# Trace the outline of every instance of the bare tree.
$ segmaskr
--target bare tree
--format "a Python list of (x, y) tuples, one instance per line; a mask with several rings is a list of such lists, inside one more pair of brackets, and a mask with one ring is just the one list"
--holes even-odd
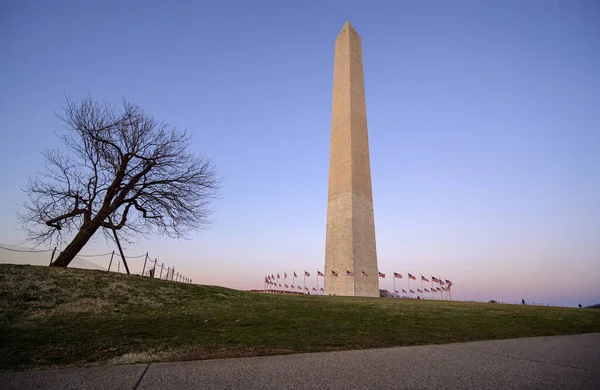
[(60, 136), (66, 147), (63, 152), (56, 148), (43, 152), (47, 164), (45, 172), (30, 179), (24, 189), (29, 198), (19, 213), (20, 220), (28, 234), (29, 240), (39, 244), (50, 241), (68, 244), (51, 265), (66, 267), (98, 230), (102, 230), (107, 240), (116, 239), (116, 230), (128, 242), (137, 237), (155, 233), (177, 238), (186, 237), (190, 232), (209, 226), (210, 202), (218, 196), (219, 183), (212, 162), (189, 151), (190, 137), (187, 133), (148, 117), (140, 107), (125, 101), (120, 112), (107, 105), (102, 105), (90, 98), (77, 102), (67, 98), (63, 106), (63, 113), (56, 116), (66, 125), (67, 133)]

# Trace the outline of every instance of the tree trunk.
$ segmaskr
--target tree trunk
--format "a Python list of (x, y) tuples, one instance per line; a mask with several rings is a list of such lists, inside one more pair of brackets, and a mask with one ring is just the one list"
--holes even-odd
[(96, 232), (100, 226), (100, 223), (95, 222), (95, 220), (91, 220), (90, 222), (84, 223), (80, 230), (74, 238), (65, 249), (66, 250), (62, 251), (55, 261), (50, 266), (58, 266), (67, 267), (73, 259), (80, 251)]

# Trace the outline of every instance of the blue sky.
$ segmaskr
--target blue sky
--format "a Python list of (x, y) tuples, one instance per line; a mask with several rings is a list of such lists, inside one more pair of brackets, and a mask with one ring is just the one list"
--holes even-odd
[[(333, 52), (335, 37), (348, 18), (362, 37), (379, 268), (385, 273), (395, 271), (440, 275), (454, 281), (454, 297), (459, 299), (551, 302), (568, 305), (600, 302), (600, 114), (600, 5), (594, 1), (310, 1), (119, 2), (41, 1), (4, 1), (0, 6), (0, 182), (0, 243), (14, 244), (24, 240), (14, 216), (26, 178), (44, 167), (39, 150), (60, 144), (54, 133), (62, 128), (52, 111), (59, 111), (64, 93), (78, 99), (88, 95), (118, 105), (123, 97), (143, 107), (148, 114), (193, 133), (193, 150), (213, 159), (224, 181), (223, 198), (215, 203), (214, 226), (184, 242), (152, 237), (128, 248), (130, 254), (149, 252), (200, 282), (239, 288), (261, 288), (264, 274), (323, 267), (324, 256)], [(87, 253), (103, 253), (107, 248), (99, 237), (83, 250)], [(392, 280), (380, 280), (390, 291)]]

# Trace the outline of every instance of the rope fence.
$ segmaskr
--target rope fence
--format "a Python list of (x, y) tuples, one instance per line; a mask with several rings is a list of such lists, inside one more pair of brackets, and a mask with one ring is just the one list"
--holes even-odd
[[(130, 274), (183, 283), (192, 283), (192, 279), (177, 271), (174, 266), (169, 265), (164, 261), (159, 263), (157, 258), (151, 259), (148, 252), (144, 254), (133, 256), (124, 255)], [(123, 273), (121, 269), (123, 260), (120, 254), (114, 250), (111, 252), (96, 254), (77, 254), (69, 266), (76, 268), (82, 268), (103, 269), (109, 272)], [(45, 250), (31, 250), (10, 248), (0, 245), (0, 250), (4, 250), (12, 252), (37, 254), (50, 253), (49, 259), (45, 261), (49, 266), (61, 251), (57, 248)], [(93, 261), (85, 260), (93, 257)]]

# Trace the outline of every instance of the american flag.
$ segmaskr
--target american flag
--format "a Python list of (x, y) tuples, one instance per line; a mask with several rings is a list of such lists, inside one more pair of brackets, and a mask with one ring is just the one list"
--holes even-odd
[(297, 288), (301, 290), (302, 289), (301, 286), (297, 286)]
[(318, 272), (318, 276), (324, 277), (324, 274), (319, 271)]
[(451, 287), (453, 284), (451, 281), (446, 279), (447, 280), (445, 280), (448, 285), (448, 287)]
[(322, 291), (324, 291), (324, 289), (322, 288), (319, 289)]
[(305, 270), (305, 275), (306, 277), (310, 277), (310, 273), (306, 271)]
[(274, 275), (272, 273), (271, 277), (274, 281), (275, 278)]
[(337, 271), (336, 273), (333, 269), (332, 272), (331, 270), (332, 276), (338, 277)]
[(387, 276), (383, 273), (379, 272), (378, 272), (379, 277), (384, 278)]
[(362, 276), (368, 277), (368, 274), (366, 272), (362, 271), (360, 272), (362, 272)]
[(279, 287), (282, 287), (281, 283), (280, 285), (279, 283)]
[(436, 289), (438, 292), (441, 291), (440, 287), (437, 287)]
[(439, 279), (433, 276), (431, 278), (432, 282), (434, 282), (439, 283)]
[(409, 290), (411, 291), (409, 292), (414, 294), (415, 292), (413, 290)]
[(284, 278), (287, 278), (288, 277), (286, 272), (285, 274), (284, 272)]
[(395, 293), (399, 294), (399, 291), (397, 290), (395, 290)]
[(419, 289), (417, 289), (417, 291), (422, 293), (423, 291)]
[(355, 276), (354, 272), (348, 271), (347, 272), (347, 276)]
[(446, 291), (446, 288), (445, 287), (441, 287), (442, 290), (445, 291)]
[(295, 271), (294, 270), (293, 276), (294, 274), (294, 278), (297, 278), (297, 275)]
[(312, 287), (313, 292), (314, 291), (317, 291), (316, 288)]
[(426, 292), (430, 292), (430, 290), (426, 288), (423, 290)]
[(277, 272), (277, 279), (281, 278), (280, 277), (280, 276)]
[(405, 293), (406, 293), (406, 290), (402, 289), (402, 292)]
[(429, 280), (422, 275), (421, 276), (421, 280), (427, 282), (429, 282)]
[(295, 288), (294, 285), (291, 285), (291, 288), (294, 289)]
[(408, 278), (414, 280), (416, 280), (416, 277), (409, 273), (408, 274)]
[(285, 288), (288, 288), (288, 286), (289, 285), (285, 284)]
[(394, 278), (402, 278), (402, 275), (399, 273), (394, 272)]
[(305, 287), (305, 290), (308, 291), (309, 291), (308, 287)]
[(445, 285), (444, 281), (440, 279), (439, 280), (439, 284), (441, 285)]

